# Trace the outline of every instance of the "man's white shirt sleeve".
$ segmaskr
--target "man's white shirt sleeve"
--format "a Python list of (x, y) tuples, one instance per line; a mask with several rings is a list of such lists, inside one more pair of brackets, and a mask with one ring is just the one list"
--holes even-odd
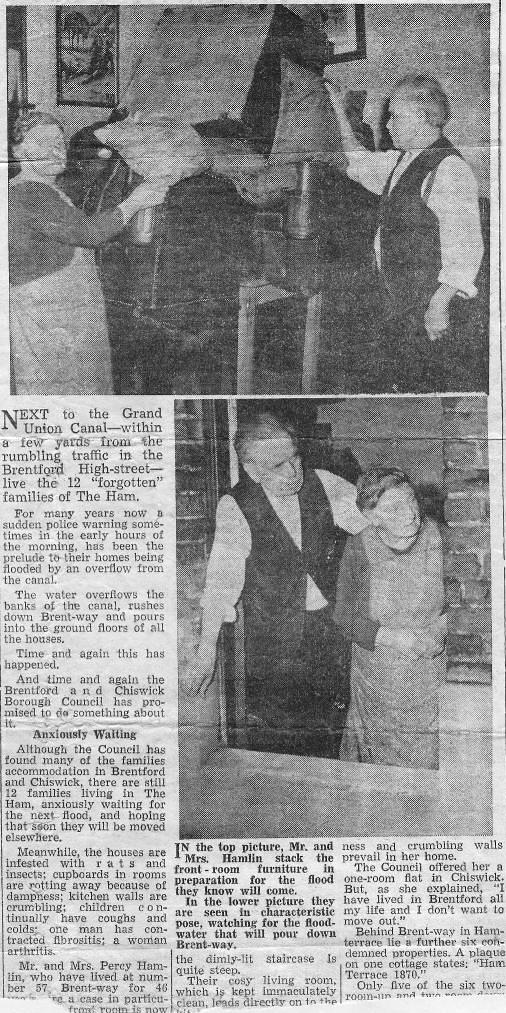
[[(215, 536), (209, 559), (205, 586), (201, 601), (202, 607), (207, 615), (215, 616), (217, 623), (236, 621), (236, 606), (241, 596), (244, 586), (246, 561), (251, 551), (251, 533), (247, 522), (233, 497), (225, 494), (220, 500), (217, 506)], [(356, 506), (356, 489), (353, 484), (325, 470), (317, 469), (316, 473), (321, 481), (330, 504), (334, 523), (345, 531), (355, 535), (368, 524)], [(309, 575), (306, 606), (310, 610), (322, 607), (327, 603)]]
[[(464, 160), (456, 156), (450, 155), (441, 162), (435, 175), (432, 189), (426, 205), (436, 214), (439, 221), (442, 268), (438, 278), (439, 282), (456, 289), (461, 296), (469, 298), (476, 296), (475, 280), (482, 260), (484, 250), (480, 220), (478, 198), (478, 185), (471, 168)], [(421, 194), (425, 193), (423, 184)]]
[(399, 159), (400, 152), (396, 150), (390, 150), (383, 152), (372, 152), (364, 148), (358, 147), (353, 151), (347, 152), (348, 163), (347, 175), (373, 193), (381, 196), (388, 179)]
[(357, 534), (369, 525), (356, 506), (356, 498), (357, 492), (355, 486), (343, 478), (323, 469), (316, 469), (316, 473), (321, 481), (331, 506), (334, 524), (350, 534)]
[[(441, 246), (441, 270), (438, 278), (439, 284), (446, 284), (455, 289), (463, 298), (473, 298), (477, 293), (475, 282), (481, 263), (484, 251), (480, 220), (478, 197), (478, 185), (472, 170), (463, 159), (455, 155), (448, 155), (438, 166), (426, 205), (438, 217)], [(399, 152), (395, 150), (384, 152), (371, 152), (363, 149), (349, 153), (348, 175), (374, 194), (381, 195), (387, 182), (399, 159)], [(378, 234), (375, 241), (376, 259), (380, 265), (380, 243)], [(421, 194), (423, 199), (430, 173), (422, 183)], [(413, 159), (406, 159), (402, 161), (406, 170)], [(401, 176), (394, 177), (392, 182), (396, 182)]]
[(234, 622), (236, 618), (236, 607), (244, 586), (246, 561), (251, 551), (251, 533), (246, 519), (232, 496), (226, 495), (219, 500), (216, 515), (215, 535), (208, 563), (205, 587), (201, 600), (202, 609), (209, 615), (213, 615), (222, 622)]

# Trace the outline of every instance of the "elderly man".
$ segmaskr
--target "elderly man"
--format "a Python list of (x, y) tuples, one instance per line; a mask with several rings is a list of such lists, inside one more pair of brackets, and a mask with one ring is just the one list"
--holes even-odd
[(450, 116), (449, 100), (436, 79), (413, 73), (399, 80), (390, 99), (387, 125), (395, 150), (370, 152), (360, 146), (347, 119), (339, 88), (330, 82), (325, 82), (340, 125), (349, 162), (347, 175), (380, 197), (374, 256), (382, 293), (385, 326), (383, 330), (383, 390), (434, 390), (463, 389), (460, 382), (453, 386), (451, 381), (460, 373), (456, 359), (470, 358), (469, 373), (480, 373), (480, 383), (476, 376), (463, 377), (465, 389), (483, 389), (486, 364), (473, 346), (473, 336), (465, 332), (465, 300), (472, 300), (477, 294), (475, 283), (483, 255), (477, 185), (473, 172), (442, 131)]
[[(236, 620), (235, 604), (241, 599), (244, 607), (246, 672), (246, 707), (250, 746), (286, 752), (304, 752), (310, 722), (318, 724), (317, 713), (322, 697), (328, 710), (339, 695), (343, 664), (343, 644), (332, 621), (339, 556), (339, 531), (357, 533), (367, 524), (355, 505), (356, 489), (350, 482), (327, 471), (303, 468), (292, 427), (268, 412), (253, 416), (239, 428), (234, 442), (241, 467), (240, 482), (218, 502), (215, 537), (209, 561), (206, 584), (202, 600), (202, 632), (189, 689), (204, 692), (213, 678), (217, 640), (222, 624)], [(328, 731), (336, 718), (327, 712), (324, 719)]]

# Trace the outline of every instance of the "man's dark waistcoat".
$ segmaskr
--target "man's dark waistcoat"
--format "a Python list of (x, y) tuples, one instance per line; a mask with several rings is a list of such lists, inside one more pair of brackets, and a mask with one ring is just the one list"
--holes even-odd
[[(439, 286), (438, 277), (441, 270), (441, 247), (438, 218), (427, 205), (437, 168), (444, 159), (451, 155), (462, 157), (455, 147), (443, 136), (424, 150), (410, 163), (389, 194), (392, 172), (387, 182), (380, 200), (378, 225), (381, 229), (381, 274), (392, 301), (394, 310), (425, 309), (431, 297)], [(426, 176), (430, 176), (422, 199), (421, 188)]]
[(271, 656), (273, 665), (284, 658), (290, 660), (301, 642), (305, 614), (307, 574), (311, 576), (329, 604), (334, 603), (340, 540), (335, 527), (329, 501), (319, 478), (313, 470), (305, 469), (303, 486), (298, 494), (301, 518), (302, 550), (298, 549), (274, 510), (260, 484), (256, 483), (243, 471), (241, 479), (231, 492), (249, 525), (252, 545), (251, 552), (247, 559), (243, 597), (247, 654)]

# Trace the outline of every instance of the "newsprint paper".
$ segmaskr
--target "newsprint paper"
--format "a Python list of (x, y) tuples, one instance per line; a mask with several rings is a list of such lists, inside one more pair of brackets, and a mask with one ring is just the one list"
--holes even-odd
[(499, 146), (500, 17), (498, 2), (360, 4), (2, 5), (0, 15), (1, 232), (0, 421), (1, 517), (0, 896), (1, 1013), (142, 1013), (349, 1008), (499, 1010), (505, 1002), (504, 472), (503, 365), (500, 342)]

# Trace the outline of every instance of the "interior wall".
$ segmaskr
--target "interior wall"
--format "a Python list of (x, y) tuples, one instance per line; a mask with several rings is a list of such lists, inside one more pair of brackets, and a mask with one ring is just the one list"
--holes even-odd
[(233, 119), (239, 119), (245, 106), (255, 68), (271, 25), (273, 6), (244, 4), (217, 7), (188, 4), (159, 8), (160, 22), (149, 48), (149, 58), (144, 61), (126, 94), (125, 103), (130, 110), (157, 111), (168, 109), (172, 117), (187, 123), (201, 122), (227, 116)]
[(219, 744), (220, 720), (219, 690), (216, 679), (207, 694), (194, 696), (184, 691), (185, 678), (190, 670), (200, 636), (200, 597), (204, 588), (207, 560), (207, 543), (211, 518), (208, 482), (208, 460), (212, 449), (206, 442), (203, 429), (203, 405), (200, 399), (175, 401), (176, 469), (176, 561), (178, 593), (178, 663), (182, 691), (179, 695), (179, 716), (180, 818), (184, 827), (187, 812), (191, 812), (194, 804), (195, 782), (200, 770)]
[(362, 470), (375, 465), (402, 467), (416, 485), (436, 487), (438, 497), (444, 504), (440, 521), (443, 540), (444, 569), (449, 627), (448, 642), (448, 680), (464, 683), (491, 683), (492, 638), (490, 604), (490, 545), (486, 399), (481, 397), (433, 398), (352, 398), (319, 405), (318, 423), (330, 425), (333, 444), (337, 450), (351, 449)]
[[(110, 110), (99, 107), (83, 106), (57, 105), (56, 56), (56, 6), (28, 5), (27, 10), (27, 55), (28, 101), (37, 107), (53, 114), (61, 121), (68, 137), (81, 128), (98, 120), (108, 118)], [(120, 97), (125, 91), (134, 68), (150, 37), (163, 9), (161, 5), (133, 6), (120, 5), (119, 57)]]
[[(449, 95), (454, 113), (448, 127), (448, 135), (474, 167), (484, 193), (488, 193), (489, 155), (489, 47), (488, 4), (404, 5), (366, 5), (366, 59), (333, 65), (326, 69), (327, 76), (337, 78), (345, 89), (362, 89), (386, 99), (397, 78), (415, 69), (437, 76)], [(29, 5), (27, 11), (29, 101), (58, 115), (69, 135), (81, 127), (107, 115), (107, 110), (94, 107), (56, 106), (56, 53), (55, 6)], [(141, 7), (122, 5), (120, 9), (120, 95), (125, 92), (133, 70), (163, 10), (163, 5), (145, 5)]]
[(445, 132), (474, 168), (483, 192), (488, 194), (490, 126), (489, 95), (489, 41), (488, 5), (484, 4), (390, 4), (386, 5), (366, 5), (366, 59), (333, 65), (325, 69), (326, 76), (338, 80), (344, 89), (366, 89), (371, 94), (387, 98), (397, 80), (405, 74), (417, 71), (435, 76), (441, 83), (450, 98), (453, 114)]
[[(120, 5), (119, 57), (120, 101), (135, 110), (139, 106), (158, 109), (165, 102), (168, 88), (163, 71), (175, 82), (178, 104), (171, 109), (173, 115), (194, 120), (214, 118), (224, 113), (239, 117), (245, 102), (254, 67), (258, 58), (270, 24), (271, 10), (264, 10), (255, 18), (253, 4), (246, 8), (242, 21), (235, 16), (227, 27), (225, 9), (223, 16), (223, 39), (219, 34), (206, 46), (208, 35), (205, 19), (200, 26), (195, 23), (194, 5), (188, 5), (186, 16), (178, 19), (180, 38), (169, 36), (167, 29), (154, 36), (155, 29), (165, 8), (161, 5)], [(28, 99), (30, 103), (57, 116), (69, 137), (77, 130), (109, 115), (108, 109), (90, 106), (56, 106), (56, 6), (28, 5), (27, 12)], [(139, 86), (129, 89), (129, 85), (145, 50), (149, 42), (149, 54)], [(191, 44), (192, 30), (196, 38), (195, 49), (200, 52), (195, 73), (195, 55)], [(181, 72), (177, 75), (177, 56)]]
[(341, 450), (349, 448), (357, 459), (362, 471), (374, 465), (402, 467), (415, 484), (436, 485), (442, 486), (444, 465), (443, 452), (442, 406), (439, 398), (424, 399), (404, 398), (358, 398), (339, 401), (319, 408), (318, 421), (330, 423), (332, 428), (332, 439), (336, 447)]

